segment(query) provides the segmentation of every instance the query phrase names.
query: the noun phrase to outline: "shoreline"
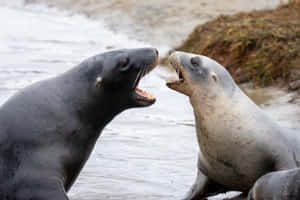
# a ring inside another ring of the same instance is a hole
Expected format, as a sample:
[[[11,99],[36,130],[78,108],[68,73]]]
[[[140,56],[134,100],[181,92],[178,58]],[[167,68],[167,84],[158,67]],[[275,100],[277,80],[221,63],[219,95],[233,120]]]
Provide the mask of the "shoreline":
[[[76,13],[86,14],[85,15],[94,19],[102,19],[110,29],[116,32],[120,31],[135,39],[142,41],[146,41],[156,46],[167,46],[172,48],[178,45],[191,33],[195,26],[206,22],[215,18],[221,14],[233,14],[238,12],[274,8],[281,3],[287,2],[287,0],[255,0],[248,4],[243,0],[226,1],[222,0],[214,0],[210,1],[206,0],[197,1],[193,0],[189,0],[174,3],[172,0],[157,0],[147,1],[133,0],[129,1],[123,0],[117,0],[106,2],[100,2],[96,0],[80,0],[76,1],[70,0],[26,0],[25,3],[42,3],[49,6],[67,10]]]

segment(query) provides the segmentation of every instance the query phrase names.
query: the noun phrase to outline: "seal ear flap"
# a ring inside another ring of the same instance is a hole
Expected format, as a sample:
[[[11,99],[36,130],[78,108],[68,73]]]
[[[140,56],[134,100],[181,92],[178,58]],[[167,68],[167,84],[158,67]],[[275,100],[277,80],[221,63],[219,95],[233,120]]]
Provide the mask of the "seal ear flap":
[[[98,76],[95,81],[95,86],[98,88],[100,88],[102,84],[103,80],[104,79],[100,76]]]
[[[215,72],[211,72],[210,74],[212,79],[216,82],[218,81],[218,78]]]

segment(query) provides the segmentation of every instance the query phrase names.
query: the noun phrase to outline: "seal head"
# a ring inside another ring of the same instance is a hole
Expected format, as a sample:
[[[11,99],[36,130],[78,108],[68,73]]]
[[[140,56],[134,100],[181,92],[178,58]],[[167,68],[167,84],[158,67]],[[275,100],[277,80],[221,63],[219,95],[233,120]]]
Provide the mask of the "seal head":
[[[170,80],[167,82],[167,86],[172,89],[184,94],[190,97],[192,97],[194,93],[206,95],[207,94],[214,94],[218,91],[218,94],[226,89],[226,91],[234,91],[236,87],[231,77],[227,71],[219,64],[215,61],[205,56],[177,51],[172,53],[169,57],[169,61],[171,65],[175,70],[178,76],[178,80]],[[225,93],[228,94],[228,92]]]
[[[143,49],[126,49],[113,51],[101,54],[91,58],[81,64],[88,67],[80,70],[86,70],[89,75],[84,77],[95,83],[93,85],[92,83],[94,95],[109,91],[108,94],[115,98],[120,100],[120,104],[127,108],[134,107],[140,107],[152,105],[155,101],[155,98],[151,95],[138,88],[138,84],[142,77],[151,71],[158,63],[158,52],[156,49],[147,48]],[[88,68],[95,68],[92,70]]]

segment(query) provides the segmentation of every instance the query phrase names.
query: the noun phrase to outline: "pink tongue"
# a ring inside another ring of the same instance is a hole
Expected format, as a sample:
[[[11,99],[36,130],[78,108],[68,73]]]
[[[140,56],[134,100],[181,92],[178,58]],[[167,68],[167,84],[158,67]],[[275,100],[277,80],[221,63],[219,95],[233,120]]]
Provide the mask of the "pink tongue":
[[[151,95],[144,91],[138,88],[136,88],[136,92],[140,95],[144,97],[152,99],[153,98],[153,94],[151,94]]]

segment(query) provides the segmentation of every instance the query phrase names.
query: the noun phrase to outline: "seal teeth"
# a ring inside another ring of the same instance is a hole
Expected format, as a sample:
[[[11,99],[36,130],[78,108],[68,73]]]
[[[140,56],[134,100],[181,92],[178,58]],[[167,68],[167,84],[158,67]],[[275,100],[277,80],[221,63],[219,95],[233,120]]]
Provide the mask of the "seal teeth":
[[[141,69],[138,73],[135,80],[133,84],[133,88],[132,86],[133,90],[135,88],[137,88],[137,86],[142,76],[141,77],[142,73],[143,70]]]
[[[135,98],[138,103],[145,106],[153,104],[155,102],[155,98],[153,94],[154,93],[148,93],[138,88],[139,82],[145,75],[152,71],[155,67],[156,66],[145,66],[140,68],[140,70],[137,75],[136,79],[134,82],[133,86],[135,89]]]
[[[154,99],[154,97],[153,93],[150,94],[138,88],[136,88],[136,92],[141,96],[148,99]]]
[[[178,85],[184,82],[184,77],[183,73],[180,68],[177,64],[176,62],[172,62],[172,61],[171,59],[171,64],[173,67],[178,77],[178,78],[175,79],[177,80],[169,80],[167,81],[167,85]]]
[[[182,71],[181,71],[179,66],[177,62],[172,59],[171,58],[169,62],[173,68],[178,76],[179,80],[182,81],[184,80],[183,74]]]
[[[135,88],[137,88],[138,84],[142,77],[143,77],[151,71],[152,71],[153,68],[150,66],[146,67],[141,68],[137,75],[137,76],[133,84],[133,88],[132,86],[133,90]]]
[[[177,76],[178,74],[178,77],[179,81],[183,81],[184,79],[183,73],[182,72],[178,66],[177,65],[175,69]]]

